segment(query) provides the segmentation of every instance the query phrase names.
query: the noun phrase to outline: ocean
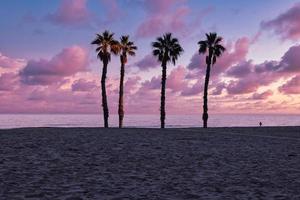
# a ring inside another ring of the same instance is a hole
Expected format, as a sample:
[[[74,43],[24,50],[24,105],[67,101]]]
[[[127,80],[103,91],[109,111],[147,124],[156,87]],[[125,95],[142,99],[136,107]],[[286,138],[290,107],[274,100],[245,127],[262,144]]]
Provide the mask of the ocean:
[[[31,127],[103,127],[103,120],[102,115],[98,114],[0,114],[0,129],[10,128]],[[210,127],[254,127],[259,125],[259,121],[263,123],[263,126],[300,126],[300,115],[256,114],[211,114],[209,118],[208,125]],[[202,122],[201,115],[167,115],[166,120],[166,128],[202,127]],[[135,127],[158,128],[160,127],[160,115],[126,115],[124,119],[124,127]],[[118,115],[110,115],[109,122],[110,127],[118,127]]]

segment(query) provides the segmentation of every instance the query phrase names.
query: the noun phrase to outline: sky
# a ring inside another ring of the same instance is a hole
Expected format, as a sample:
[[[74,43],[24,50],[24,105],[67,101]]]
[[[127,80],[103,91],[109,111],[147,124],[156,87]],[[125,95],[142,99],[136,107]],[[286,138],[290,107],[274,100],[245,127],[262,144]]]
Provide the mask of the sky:
[[[202,100],[205,70],[204,55],[199,55],[197,42],[205,39],[205,33],[216,32],[223,38],[223,44],[227,50],[212,68],[209,89],[209,113],[219,113],[300,114],[300,0],[270,0],[266,1],[256,0],[247,1],[233,0],[55,0],[48,1],[32,0],[21,1],[16,0],[1,0],[0,5],[0,93],[0,113],[102,113],[100,81],[102,64],[96,55],[95,47],[90,44],[97,34],[107,30],[114,32],[114,38],[118,39],[123,35],[128,35],[138,48],[136,56],[128,58],[125,77],[125,113],[130,114],[159,114],[161,78],[161,66],[152,55],[151,42],[168,31],[178,38],[184,52],[174,65],[168,64],[166,108],[168,114],[202,114]],[[108,68],[107,89],[110,113],[117,114],[120,61],[119,56],[113,56]]]

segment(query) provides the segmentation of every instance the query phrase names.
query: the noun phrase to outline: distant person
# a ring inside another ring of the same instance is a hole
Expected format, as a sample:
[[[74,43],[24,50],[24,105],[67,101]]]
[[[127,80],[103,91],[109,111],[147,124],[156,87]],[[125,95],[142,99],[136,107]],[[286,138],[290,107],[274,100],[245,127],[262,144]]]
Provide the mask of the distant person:
[[[262,126],[262,122],[259,122],[259,126],[261,127]]]

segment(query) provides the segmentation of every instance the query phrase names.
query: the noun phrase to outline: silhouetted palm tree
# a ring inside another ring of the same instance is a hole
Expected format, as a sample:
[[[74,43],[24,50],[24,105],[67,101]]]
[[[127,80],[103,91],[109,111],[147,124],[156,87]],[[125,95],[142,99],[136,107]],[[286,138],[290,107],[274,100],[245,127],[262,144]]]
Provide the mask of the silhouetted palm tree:
[[[114,40],[113,36],[114,34],[106,30],[101,34],[96,34],[96,38],[90,43],[97,45],[96,51],[98,57],[103,63],[102,75],[101,79],[102,97],[102,101],[104,120],[104,127],[108,129],[108,123],[109,113],[107,100],[106,89],[106,82],[107,66],[111,59],[111,53],[116,54],[118,54],[119,50],[119,48],[118,41]]]
[[[153,55],[157,58],[160,63],[161,61],[162,73],[162,77],[161,86],[162,84],[161,91],[161,106],[160,110],[161,128],[165,128],[165,96],[166,78],[167,62],[171,62],[175,65],[176,61],[180,55],[183,51],[183,48],[181,47],[177,38],[173,38],[171,33],[167,33],[162,36],[164,37],[158,37],[155,42],[152,43],[153,51]]]
[[[206,34],[206,40],[198,42],[199,46],[199,54],[206,54],[208,51],[208,55],[206,57],[206,65],[207,63],[205,82],[203,100],[203,117],[202,115],[203,123],[203,127],[207,129],[208,111],[208,105],[207,107],[208,101],[208,87],[210,75],[210,72],[212,65],[216,63],[217,57],[220,57],[222,54],[226,49],[220,44],[223,40],[222,37],[217,36],[217,33],[208,33],[210,34]]]
[[[119,106],[118,110],[119,118],[119,128],[122,128],[123,124],[124,113],[123,102],[124,84],[125,66],[125,65],[127,61],[127,55],[134,56],[135,56],[135,50],[137,50],[137,48],[134,44],[133,42],[129,41],[129,37],[128,35],[126,36],[122,36],[120,39],[119,47],[120,49],[120,59],[121,65],[120,76],[120,80],[119,99]]]

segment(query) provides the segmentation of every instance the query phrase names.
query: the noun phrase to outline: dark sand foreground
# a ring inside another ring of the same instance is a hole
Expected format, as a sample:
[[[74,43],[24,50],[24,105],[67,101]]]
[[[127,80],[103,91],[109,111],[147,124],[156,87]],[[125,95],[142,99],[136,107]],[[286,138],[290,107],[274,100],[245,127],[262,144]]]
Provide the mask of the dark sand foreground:
[[[136,199],[239,199],[300,199],[300,127],[265,127],[263,128],[214,128],[205,130],[201,129],[121,129],[73,128],[36,128],[0,130],[0,199]]]

